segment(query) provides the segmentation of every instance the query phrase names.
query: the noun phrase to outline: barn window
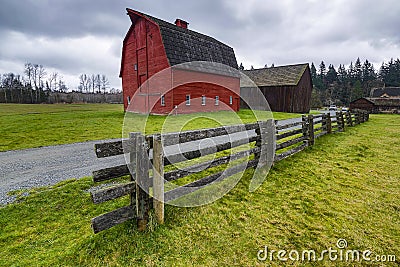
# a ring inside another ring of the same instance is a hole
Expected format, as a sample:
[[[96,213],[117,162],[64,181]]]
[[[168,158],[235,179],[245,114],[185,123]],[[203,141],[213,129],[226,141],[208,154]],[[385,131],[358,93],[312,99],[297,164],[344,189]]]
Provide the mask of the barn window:
[[[219,105],[219,96],[216,96],[215,99],[215,105]]]
[[[137,71],[138,69],[138,65],[136,64],[134,64],[134,70]]]
[[[206,104],[206,96],[203,95],[202,98],[202,106],[205,106]]]
[[[165,95],[162,95],[161,98],[161,106],[165,106]]]
[[[129,95],[127,98],[127,102],[129,106],[130,105],[131,99]]]
[[[190,106],[190,99],[191,101],[190,95],[186,95],[186,105],[189,106]]]
[[[233,103],[233,97],[231,95],[229,99],[229,104],[232,105]]]

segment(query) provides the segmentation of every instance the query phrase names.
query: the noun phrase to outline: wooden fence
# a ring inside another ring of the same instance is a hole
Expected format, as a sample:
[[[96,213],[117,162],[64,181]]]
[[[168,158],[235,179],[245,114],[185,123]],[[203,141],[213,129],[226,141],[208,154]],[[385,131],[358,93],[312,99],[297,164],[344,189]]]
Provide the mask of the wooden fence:
[[[344,112],[338,112],[334,115],[328,114],[302,116],[301,121],[283,124],[272,120],[250,124],[159,135],[144,136],[140,133],[131,133],[129,139],[121,141],[98,144],[95,147],[97,157],[102,158],[125,154],[128,164],[93,172],[94,182],[103,182],[129,176],[128,180],[115,186],[97,191],[92,193],[92,199],[95,205],[129,195],[131,204],[92,219],[92,229],[97,233],[132,219],[137,220],[138,231],[145,231],[148,222],[150,209],[154,209],[155,218],[159,224],[164,224],[164,203],[168,203],[224,180],[249,168],[265,165],[271,158],[276,162],[295,154],[314,144],[314,139],[330,133],[343,131],[348,127],[363,123],[369,119],[369,114],[363,111]],[[196,141],[209,140],[215,140],[220,139],[215,145],[202,148],[189,146],[184,152],[165,154],[167,149],[178,145],[179,150],[186,144]],[[166,188],[166,184],[175,182],[189,177],[194,174],[198,174],[195,179],[183,185]],[[183,167],[173,169],[172,165],[186,163]],[[231,141],[232,135],[237,137]]]

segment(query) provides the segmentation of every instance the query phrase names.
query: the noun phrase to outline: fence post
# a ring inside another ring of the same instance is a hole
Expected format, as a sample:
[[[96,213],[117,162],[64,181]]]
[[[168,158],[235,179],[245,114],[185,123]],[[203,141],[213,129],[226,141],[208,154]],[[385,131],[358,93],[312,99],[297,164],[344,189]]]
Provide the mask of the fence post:
[[[256,146],[260,148],[260,152],[255,154],[255,156],[258,160],[259,167],[260,166],[266,165],[270,159],[271,160],[274,161],[274,156],[276,155],[270,155],[271,151],[271,150],[267,149],[267,144],[269,149],[271,144],[271,146],[274,145],[274,138],[272,134],[276,134],[276,132],[275,132],[271,134],[270,131],[271,129],[275,129],[274,125],[274,123],[276,127],[276,123],[278,122],[271,119],[267,121],[260,121],[258,122],[259,128],[256,129],[256,133],[260,136],[260,139],[256,142]],[[272,149],[273,153],[276,149]]]
[[[358,110],[356,111],[357,117],[357,125],[361,124],[361,115],[360,110]]]
[[[326,115],[326,126],[327,134],[331,134],[332,132],[332,126],[331,115],[329,111]]]
[[[314,127],[314,116],[312,115],[308,115],[308,128],[309,142],[309,146],[313,146],[315,142]]]
[[[137,142],[137,138],[140,133],[130,133],[130,137],[128,143],[130,147],[129,150],[130,151],[129,155],[130,181],[132,182],[136,181],[136,179],[137,175],[133,176],[132,171],[135,167],[136,170]],[[135,187],[131,190],[130,195],[130,200],[131,206],[135,215],[137,212],[137,206],[136,191],[136,187]]]
[[[365,121],[365,111],[359,111],[361,112],[360,116],[361,114],[361,123],[364,123]]]
[[[304,143],[307,143],[307,146],[309,146],[309,141],[308,124],[308,119],[306,115],[302,115],[302,129],[303,135],[305,139]]]
[[[265,137],[266,133],[266,129],[265,122],[259,121],[257,123],[259,127],[255,130],[256,134],[260,137],[258,141],[257,139],[255,146],[260,148],[260,152],[256,153],[255,154],[255,159],[258,159],[259,163],[264,159],[261,159],[262,155],[262,146],[265,145],[266,142]],[[277,121],[273,122],[276,123],[277,123]]]
[[[164,224],[164,156],[162,144],[161,139],[161,135],[154,135],[153,142],[153,204],[155,212],[156,221],[160,224]]]
[[[346,121],[347,126],[351,126],[351,118],[350,111],[346,111],[345,115]]]
[[[270,161],[271,161],[273,165],[275,159],[276,141],[275,136],[276,138],[276,134],[275,130],[276,130],[275,126],[275,122],[273,119],[269,119],[267,122],[266,127],[266,142],[268,146],[269,147],[265,149],[264,153],[266,153],[266,158],[267,162]],[[272,149],[269,148],[273,147],[272,148]]]
[[[342,112],[340,112],[340,115],[342,126],[343,131],[345,131],[345,126],[346,126],[344,113]]]
[[[149,160],[147,152],[147,143],[144,136],[141,133],[136,139],[137,150],[136,161],[136,192],[137,214],[137,222],[138,230],[142,231],[146,230],[147,225],[149,216],[149,197],[147,192],[149,192]]]
[[[321,119],[322,127],[322,131],[328,132],[327,131],[327,125],[326,114],[322,114],[322,121]]]
[[[350,126],[354,126],[353,115],[350,111],[349,113],[350,117]]]
[[[344,122],[343,113],[341,112],[336,112],[336,116],[337,120],[338,130],[339,132],[343,132],[344,130]]]

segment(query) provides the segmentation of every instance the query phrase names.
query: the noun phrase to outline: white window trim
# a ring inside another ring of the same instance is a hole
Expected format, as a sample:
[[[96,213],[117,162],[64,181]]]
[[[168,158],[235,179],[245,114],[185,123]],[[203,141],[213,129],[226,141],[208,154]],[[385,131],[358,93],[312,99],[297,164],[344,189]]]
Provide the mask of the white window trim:
[[[161,98],[161,106],[166,106],[165,101],[165,95],[162,95]]]
[[[186,106],[190,106],[191,104],[191,96],[190,95],[186,95],[186,99],[185,97],[186,101]]]
[[[233,96],[230,96],[229,102],[231,106],[232,104],[233,106]]]
[[[202,106],[206,106],[206,97],[204,94],[202,97]]]
[[[216,96],[215,99],[215,106],[218,106],[219,104],[219,96]]]

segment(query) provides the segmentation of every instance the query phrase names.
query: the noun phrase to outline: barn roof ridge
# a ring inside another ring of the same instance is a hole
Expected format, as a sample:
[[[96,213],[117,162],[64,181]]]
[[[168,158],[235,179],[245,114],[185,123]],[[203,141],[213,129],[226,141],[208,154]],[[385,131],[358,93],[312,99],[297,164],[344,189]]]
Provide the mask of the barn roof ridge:
[[[212,37],[189,29],[185,29],[174,24],[141,12],[127,8],[128,14],[131,12],[136,13],[154,22],[159,26],[168,60],[171,66],[179,65],[179,64],[196,61],[205,61],[223,64],[238,70],[238,66],[233,48],[222,42]]]
[[[296,86],[300,81],[306,70],[310,65],[307,63],[300,64],[296,64],[265,68],[256,69],[252,70],[246,70],[242,72],[245,74],[255,82],[257,86]]]

